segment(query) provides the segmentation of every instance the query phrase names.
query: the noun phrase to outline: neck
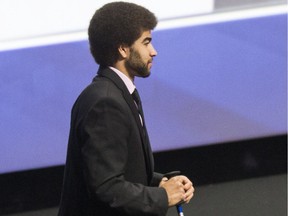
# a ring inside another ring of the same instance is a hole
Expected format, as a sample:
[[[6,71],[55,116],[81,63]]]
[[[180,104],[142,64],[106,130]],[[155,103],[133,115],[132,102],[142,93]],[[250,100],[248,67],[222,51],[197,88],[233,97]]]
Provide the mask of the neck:
[[[124,61],[119,61],[115,63],[112,67],[116,68],[118,70],[125,75],[134,83],[134,76],[131,75],[131,72],[130,74],[125,66]]]

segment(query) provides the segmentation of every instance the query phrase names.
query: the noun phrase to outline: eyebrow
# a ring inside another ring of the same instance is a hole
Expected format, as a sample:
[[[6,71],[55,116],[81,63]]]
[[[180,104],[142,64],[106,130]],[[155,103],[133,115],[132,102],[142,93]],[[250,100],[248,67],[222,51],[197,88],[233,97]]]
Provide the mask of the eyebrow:
[[[144,43],[148,41],[149,43],[150,41],[151,43],[152,39],[151,37],[147,37],[143,39],[142,43]]]

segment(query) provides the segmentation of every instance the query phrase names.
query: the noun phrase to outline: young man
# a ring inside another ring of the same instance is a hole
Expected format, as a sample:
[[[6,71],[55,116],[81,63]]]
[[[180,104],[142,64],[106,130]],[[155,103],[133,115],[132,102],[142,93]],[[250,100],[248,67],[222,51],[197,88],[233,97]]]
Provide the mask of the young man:
[[[62,197],[58,216],[80,216],[93,215],[97,216],[152,215],[164,216],[169,208],[181,202],[189,202],[193,195],[194,189],[190,180],[184,176],[177,176],[168,180],[160,174],[154,172],[154,163],[144,118],[139,99],[134,97],[135,92],[134,77],[149,77],[153,58],[158,54],[151,43],[152,39],[151,32],[158,23],[153,13],[142,7],[132,3],[114,2],[105,5],[96,12],[91,20],[88,32],[91,52],[95,60],[100,65],[98,73],[91,84],[80,94],[72,109],[70,134],[68,148]]]

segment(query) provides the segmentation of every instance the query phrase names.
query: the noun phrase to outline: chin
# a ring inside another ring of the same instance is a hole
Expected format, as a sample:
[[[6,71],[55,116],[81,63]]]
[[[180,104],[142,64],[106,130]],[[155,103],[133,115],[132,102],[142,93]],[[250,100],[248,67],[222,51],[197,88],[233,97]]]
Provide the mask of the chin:
[[[151,72],[146,70],[145,71],[141,71],[136,74],[137,77],[140,77],[145,78],[150,76]]]
[[[151,72],[149,71],[144,74],[142,74],[142,77],[145,78],[150,76],[151,74]]]

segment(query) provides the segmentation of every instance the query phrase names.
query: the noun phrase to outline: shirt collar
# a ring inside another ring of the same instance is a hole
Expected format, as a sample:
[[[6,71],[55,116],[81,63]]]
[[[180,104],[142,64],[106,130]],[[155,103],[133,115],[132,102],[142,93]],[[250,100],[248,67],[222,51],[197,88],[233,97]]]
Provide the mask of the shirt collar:
[[[109,68],[115,72],[122,80],[126,86],[130,94],[132,94],[136,87],[132,81],[123,73],[117,69],[113,67],[109,66]]]

